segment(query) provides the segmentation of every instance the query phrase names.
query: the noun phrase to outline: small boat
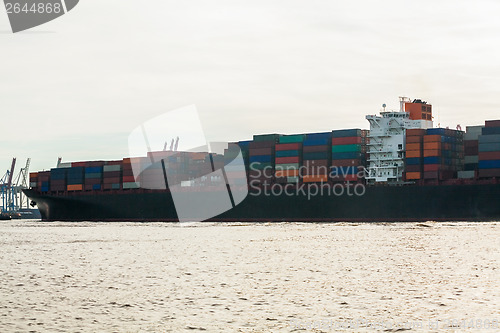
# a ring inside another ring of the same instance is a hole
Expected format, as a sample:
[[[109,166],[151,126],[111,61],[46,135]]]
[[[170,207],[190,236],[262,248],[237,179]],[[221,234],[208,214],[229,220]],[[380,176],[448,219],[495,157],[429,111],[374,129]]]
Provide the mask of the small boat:
[[[11,216],[9,214],[5,213],[1,212],[3,213],[0,213],[0,220],[11,220]]]

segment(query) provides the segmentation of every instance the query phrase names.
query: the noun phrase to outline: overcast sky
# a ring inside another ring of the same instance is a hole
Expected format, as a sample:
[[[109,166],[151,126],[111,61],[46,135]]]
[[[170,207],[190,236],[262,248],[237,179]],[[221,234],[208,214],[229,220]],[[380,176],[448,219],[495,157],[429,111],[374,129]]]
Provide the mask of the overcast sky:
[[[433,0],[341,1],[255,0],[251,1],[83,0],[71,12],[53,21],[25,32],[11,34],[6,12],[0,10],[0,79],[1,141],[0,174],[6,173],[12,157],[18,157],[19,164],[24,164],[27,157],[32,157],[32,171],[54,167],[59,155],[66,161],[118,159],[128,155],[128,134],[141,123],[168,111],[195,104],[208,140],[246,140],[258,133],[298,133],[357,127],[369,128],[364,115],[378,113],[383,103],[394,109],[398,108],[398,95],[424,99],[433,105],[436,124],[450,127],[483,124],[485,119],[500,119],[500,1]]]

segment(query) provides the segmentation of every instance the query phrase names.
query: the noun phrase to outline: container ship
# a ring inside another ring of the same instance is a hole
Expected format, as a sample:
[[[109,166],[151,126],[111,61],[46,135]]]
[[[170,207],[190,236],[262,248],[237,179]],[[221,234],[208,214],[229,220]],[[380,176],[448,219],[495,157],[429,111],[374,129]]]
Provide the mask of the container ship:
[[[370,130],[354,129],[333,130],[319,133],[254,135],[252,140],[229,143],[222,152],[199,152],[167,150],[146,152],[143,157],[130,157],[119,160],[61,163],[55,168],[30,174],[30,188],[23,191],[39,209],[43,220],[50,221],[297,221],[309,222],[332,221],[484,221],[500,219],[500,120],[490,120],[479,126],[469,126],[465,129],[433,128],[432,106],[423,100],[400,97],[400,110],[393,111],[382,110],[379,115],[367,115]]]

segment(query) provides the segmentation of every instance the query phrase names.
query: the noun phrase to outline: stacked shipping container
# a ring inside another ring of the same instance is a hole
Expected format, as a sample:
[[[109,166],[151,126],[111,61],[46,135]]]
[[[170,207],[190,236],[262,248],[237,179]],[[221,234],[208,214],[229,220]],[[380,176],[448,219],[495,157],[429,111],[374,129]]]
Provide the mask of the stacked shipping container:
[[[357,181],[360,168],[364,168],[366,164],[366,146],[368,142],[367,135],[368,131],[363,131],[359,129],[348,129],[344,130],[336,130],[332,131],[331,148],[332,153],[331,168],[331,177],[333,181]]]
[[[470,179],[475,178],[478,167],[479,140],[478,140],[484,126],[469,126],[466,128],[466,132],[464,136],[464,171],[459,171],[457,175],[459,179]]]
[[[286,135],[280,136],[278,145],[276,143],[275,174],[275,179],[277,183],[299,183],[299,171],[301,163],[301,159],[303,150],[303,142],[305,138],[305,135],[301,134],[299,135]]]
[[[268,134],[266,135],[255,135],[252,142],[249,143],[249,180],[261,184],[270,184],[273,180],[274,176],[275,154],[275,146],[279,141],[280,134]]]
[[[423,165],[424,173],[424,179],[437,179],[442,180],[456,178],[457,171],[463,170],[464,152],[464,144],[463,142],[464,132],[460,131],[441,128],[432,128],[426,130],[426,134],[423,139],[424,144],[423,151],[424,161]]]
[[[405,167],[405,180],[418,180],[423,178],[423,151],[424,143],[423,138],[426,133],[426,129],[406,129],[406,144]]]
[[[486,121],[485,126],[482,130],[482,135],[479,136],[478,141],[479,145],[478,147],[479,152],[478,156],[479,162],[479,177],[483,178],[496,177],[500,177],[500,120],[493,120],[491,121]]]
[[[301,176],[304,183],[321,182],[327,182],[329,177],[329,168],[331,161],[331,142],[332,132],[327,132],[325,133],[316,133],[306,134],[306,137],[303,143],[303,150],[302,154],[303,164],[302,172]]]

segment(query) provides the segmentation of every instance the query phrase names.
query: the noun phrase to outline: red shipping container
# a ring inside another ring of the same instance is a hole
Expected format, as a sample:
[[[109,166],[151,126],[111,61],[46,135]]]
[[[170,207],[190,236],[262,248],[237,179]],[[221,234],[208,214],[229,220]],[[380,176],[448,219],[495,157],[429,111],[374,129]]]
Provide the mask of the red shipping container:
[[[101,184],[102,183],[101,179],[89,178],[91,179],[85,179],[84,184],[87,185]]]
[[[105,161],[88,161],[85,166],[88,167],[101,167],[105,165]]]
[[[131,183],[135,182],[135,177],[133,176],[123,176],[123,182],[126,183]]]
[[[362,142],[362,141],[361,137],[356,136],[354,137],[348,137],[332,138],[332,145],[342,145],[357,144],[361,144]]]
[[[500,120],[488,120],[490,121],[485,121],[485,127],[500,127]]]
[[[253,156],[268,155],[272,155],[274,152],[272,148],[270,147],[268,148],[263,148],[253,149],[249,149],[249,156]]]
[[[298,156],[296,157],[276,157],[276,161],[275,159],[276,164],[280,164],[295,163],[299,163],[299,158]]]
[[[479,160],[500,160],[500,152],[478,152]]]
[[[303,149],[303,153],[320,152],[329,152],[329,146],[325,145],[320,145],[322,146],[304,146]]]
[[[428,164],[424,165],[424,172],[437,171],[439,171],[441,169],[441,165],[439,164]],[[425,175],[424,176],[425,178]]]
[[[496,177],[500,177],[500,169],[480,169],[479,172],[479,177],[484,178]]]
[[[424,177],[422,178],[427,179],[438,179],[439,177],[439,172],[437,171],[431,171],[429,172],[424,172]]]
[[[275,146],[276,151],[293,150],[300,150],[302,146],[302,144],[300,143],[288,143],[284,144],[276,144],[276,148]]]
[[[87,162],[72,162],[71,165],[73,167],[85,167]]]
[[[408,165],[405,167],[405,171],[408,172],[421,172],[421,166],[419,165]]]
[[[357,174],[352,175],[352,174],[348,175],[344,175],[346,176],[340,175],[336,175],[332,177],[332,181],[336,182],[341,181],[357,181],[358,179],[358,178]]]
[[[339,160],[332,160],[332,161],[331,165],[340,167],[341,166],[357,166],[362,165],[361,160],[357,159],[343,159]]]
[[[464,140],[464,145],[466,148],[469,147],[475,147],[477,148],[479,144],[479,141],[477,140],[466,140],[465,142]]]
[[[306,160],[308,161],[304,161],[303,166],[301,170],[304,175],[320,175],[329,174],[330,170],[330,168],[327,160]]]
[[[104,184],[114,184],[121,183],[121,179],[118,177],[114,178],[104,178],[103,181]]]
[[[307,167],[314,166],[320,166],[329,167],[328,162],[328,160],[307,160],[303,162],[303,166]]]
[[[104,178],[111,178],[120,177],[121,175],[121,171],[107,171],[109,172],[104,172],[103,175]]]
[[[108,161],[107,160],[106,165],[119,165],[123,164],[123,161],[121,160],[116,160],[112,161]]]
[[[468,156],[477,156],[479,152],[479,151],[478,147],[466,147],[465,150],[465,155]]]

